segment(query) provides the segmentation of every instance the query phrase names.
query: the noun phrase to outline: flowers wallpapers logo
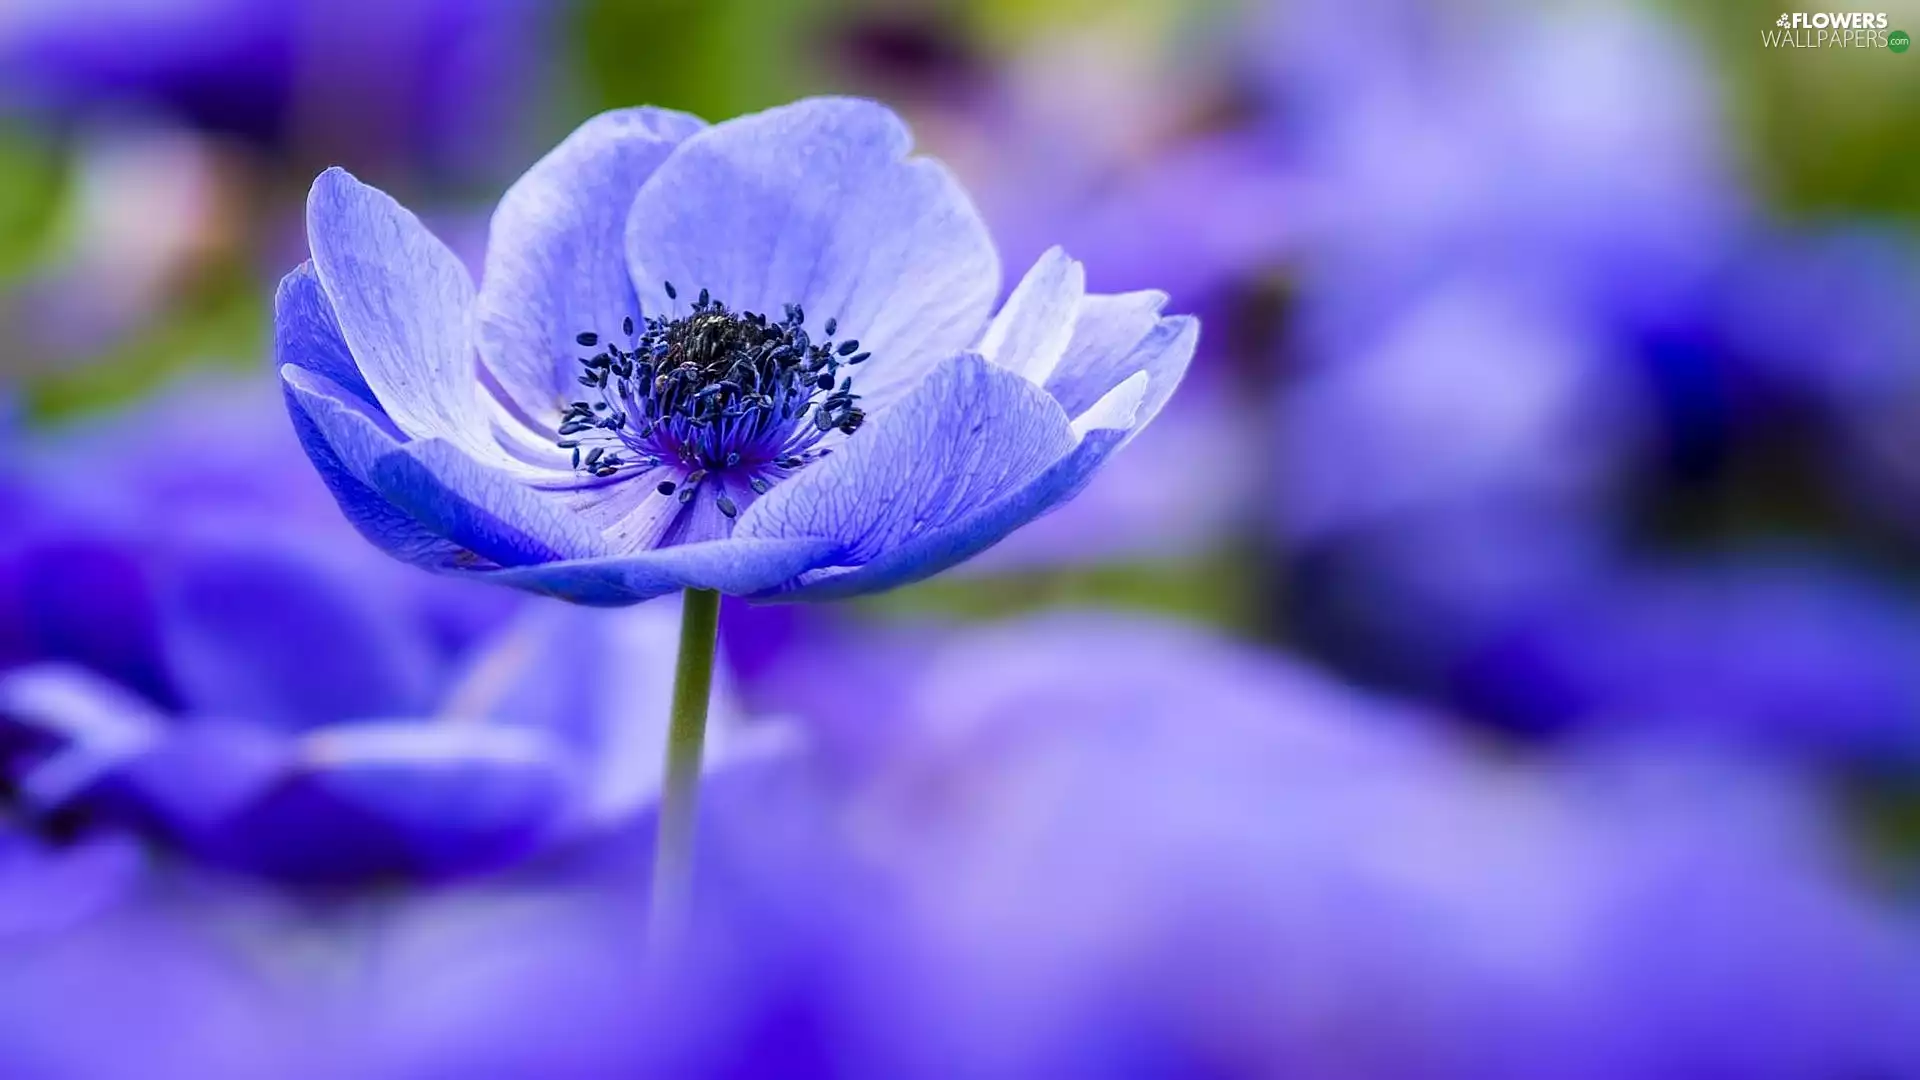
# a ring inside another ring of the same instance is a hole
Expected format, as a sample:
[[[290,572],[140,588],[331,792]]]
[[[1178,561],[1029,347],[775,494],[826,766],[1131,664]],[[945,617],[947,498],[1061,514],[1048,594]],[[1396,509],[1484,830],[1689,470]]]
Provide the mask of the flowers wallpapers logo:
[[[1775,21],[1775,29],[1762,32],[1762,43],[1767,48],[1873,47],[1904,51],[1904,47],[1894,47],[1892,41],[1899,32],[1888,33],[1889,20],[1886,12],[1829,12],[1784,12]]]

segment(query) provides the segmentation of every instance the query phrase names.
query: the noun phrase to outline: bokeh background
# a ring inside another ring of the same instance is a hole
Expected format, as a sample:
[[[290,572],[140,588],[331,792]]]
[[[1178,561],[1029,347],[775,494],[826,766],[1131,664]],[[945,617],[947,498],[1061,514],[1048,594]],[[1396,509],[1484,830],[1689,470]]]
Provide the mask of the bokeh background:
[[[1920,171],[1920,55],[1875,45],[1770,47],[1778,10],[1760,4],[1061,0],[0,0],[0,1076],[680,1076],[1920,1077]],[[432,578],[379,557],[347,528],[294,444],[272,380],[274,285],[305,256],[303,197],[318,170],[339,163],[413,207],[479,273],[492,203],[544,151],[595,111],[650,102],[718,120],[818,92],[878,97],[960,175],[999,240],[1008,283],[1053,243],[1084,261],[1094,290],[1161,289],[1205,325],[1195,368],[1165,415],[1075,502],[939,580],[847,606],[726,608],[723,727],[705,808],[701,927],[681,955],[655,956],[641,939],[650,808],[673,646],[673,602],[585,613]],[[1920,30],[1920,4],[1882,0],[1890,29]]]

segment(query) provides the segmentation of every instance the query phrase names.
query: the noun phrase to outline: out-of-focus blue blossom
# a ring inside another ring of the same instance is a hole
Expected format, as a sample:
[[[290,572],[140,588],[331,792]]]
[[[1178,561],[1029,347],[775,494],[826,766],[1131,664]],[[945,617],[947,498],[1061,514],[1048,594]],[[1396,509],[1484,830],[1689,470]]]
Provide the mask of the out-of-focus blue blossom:
[[[1742,239],[1724,270],[1716,321],[1728,352],[1784,389],[1846,401],[1880,398],[1912,377],[1914,345],[1904,325],[1903,306],[1920,286],[1920,260],[1901,233],[1860,222],[1812,228],[1756,230]]]
[[[1809,429],[1818,477],[1849,497],[1843,507],[1898,526],[1907,536],[1920,535],[1920,441],[1916,441],[1915,387],[1920,375],[1920,347],[1910,329],[1911,298],[1920,290],[1920,259],[1910,235],[1855,224],[1756,232],[1731,256],[1720,286],[1715,339],[1734,364],[1773,398],[1797,408],[1800,425]],[[1796,418],[1782,408],[1784,421]]]
[[[1288,8],[1262,62],[1272,136],[1309,191],[1293,343],[1302,371],[1279,395],[1276,523],[1292,558],[1288,623],[1307,641],[1359,670],[1457,702],[1473,715],[1531,731],[1632,721],[1693,727],[1862,763],[1911,753],[1911,695],[1896,657],[1915,615],[1910,601],[1839,557],[1706,559],[1669,546],[1778,534],[1783,516],[1802,542],[1807,480],[1846,492],[1898,521],[1905,442],[1900,288],[1913,277],[1907,258],[1883,237],[1782,230],[1763,223],[1737,173],[1709,71],[1672,22],[1627,8],[1501,14],[1494,34],[1488,8],[1370,4]],[[1818,492],[1815,504],[1852,544],[1870,530],[1845,520],[1846,502]]]
[[[163,549],[212,544],[225,553],[252,544],[266,552],[361,581],[406,622],[429,626],[445,653],[466,648],[515,610],[510,598],[457,588],[377,559],[362,558],[323,485],[313,481],[297,442],[274,409],[267,385],[207,379],[186,381],[145,404],[75,422],[51,433],[17,432],[7,441],[0,482],[17,511],[4,538],[7,596],[25,598],[0,614],[15,648],[0,655],[9,666],[38,661],[72,662],[98,670],[165,708],[174,706],[179,693],[157,639],[153,573]]]
[[[536,1072],[544,1051],[576,1071],[669,1076],[1035,1076],[1610,1077],[1903,1075],[1920,1050],[1910,1038],[1920,937],[1862,886],[1818,804],[1790,778],[1696,757],[1664,742],[1532,765],[1496,762],[1444,741],[1428,718],[1340,687],[1282,661],[1185,631],[1072,615],[954,640],[924,650],[905,694],[839,703],[888,731],[888,753],[710,792],[697,934],[676,963],[639,965],[605,943],[623,938],[616,909],[577,900],[544,909],[483,895],[404,922],[391,1002],[372,989],[416,1076],[497,1060]],[[517,942],[490,959],[479,941]],[[567,1008],[520,1009],[529,995]]]
[[[1358,6],[1312,4],[1289,10],[1276,46],[1260,66],[1272,96],[1273,132],[1312,191],[1306,213],[1318,227],[1303,248],[1296,345],[1309,371],[1281,417],[1287,469],[1317,469],[1295,528],[1317,533],[1329,526],[1321,492],[1403,511],[1489,496],[1560,502],[1606,493],[1650,439],[1668,399],[1688,393],[1687,374],[1648,346],[1648,337],[1697,321],[1721,258],[1747,214],[1746,198],[1732,175],[1711,83],[1676,25],[1617,9],[1502,14],[1498,34],[1485,33],[1488,8],[1446,9],[1385,2]],[[1326,454],[1322,440],[1337,432],[1344,452]]]
[[[1365,276],[1377,291],[1413,288],[1462,266],[1493,267],[1594,302],[1614,317],[1656,321],[1689,296],[1751,210],[1734,174],[1715,85],[1679,23],[1622,5],[1522,12],[1493,4],[1450,6],[1379,0],[1360,4],[1312,3],[1279,7],[1256,63],[1275,136],[1306,192],[1310,260],[1320,273]]]
[[[940,165],[911,157],[907,129],[885,108],[852,99],[817,99],[708,127],[689,116],[649,109],[609,113],[587,123],[513,186],[495,216],[485,277],[479,292],[448,250],[393,200],[336,169],[317,180],[308,207],[313,260],[282,282],[277,317],[282,376],[301,437],[350,518],[377,545],[405,561],[594,604],[630,603],[686,587],[799,600],[888,589],[960,563],[1071,496],[1167,402],[1193,353],[1197,321],[1160,315],[1163,293],[1086,294],[1082,266],[1055,249],[1039,261],[990,320],[1000,285],[995,248],[963,193]]]
[[[1279,442],[1278,528],[1300,544],[1398,524],[1424,515],[1506,512],[1570,515],[1592,514],[1616,496],[1653,420],[1647,393],[1621,375],[1622,355],[1589,320],[1552,297],[1501,276],[1460,276],[1393,310],[1393,317],[1345,337],[1340,351],[1302,372],[1285,392],[1275,424]]]
[[[1358,668],[1458,701],[1476,716],[1524,730],[1557,730],[1585,723],[1673,723],[1857,762],[1912,759],[1914,701],[1903,655],[1920,616],[1911,598],[1871,571],[1848,569],[1838,557],[1732,562],[1648,550],[1647,489],[1707,514],[1712,493],[1689,490],[1686,470],[1735,452],[1742,424],[1779,423],[1794,399],[1828,422],[1872,406],[1854,383],[1823,390],[1746,363],[1741,353],[1716,353],[1718,386],[1747,374],[1738,397],[1709,406],[1724,419],[1703,429],[1680,421],[1641,374],[1634,345],[1514,284],[1457,281],[1398,311],[1395,319],[1337,359],[1303,373],[1280,405],[1280,529],[1297,558],[1287,610],[1304,637]],[[1829,481],[1857,474],[1863,429],[1855,424],[1812,446]],[[1733,409],[1743,398],[1758,418]]]
[[[553,6],[525,0],[399,0],[374,3],[315,0],[18,0],[0,11],[0,107],[74,117],[153,116],[318,157],[349,154],[353,160],[473,167],[502,148],[503,136],[514,129],[542,61],[541,38]]]
[[[0,820],[0,940],[12,940],[25,935],[66,931],[112,905],[127,892],[143,868],[142,856],[136,845],[124,836],[101,836],[64,848],[50,847],[9,820]]]
[[[33,840],[0,831],[0,905],[7,913],[0,933],[0,1070],[10,1075],[109,1080],[135,1075],[170,1080],[221,1074],[317,1078],[315,1047],[304,1046],[282,990],[267,973],[238,963],[231,934],[211,922],[198,922],[138,899],[146,875],[128,872],[138,856],[124,838],[91,841],[69,850],[39,848]],[[209,893],[190,887],[180,899],[207,900]],[[29,909],[33,916],[26,922],[14,917]]]
[[[1100,290],[1159,289],[1179,307],[1214,315],[1224,295],[1271,271],[1277,259],[1293,251],[1303,219],[1294,203],[1298,178],[1278,166],[1264,132],[1242,128],[1218,130],[1219,70],[1190,70],[1166,39],[1096,20],[1022,44],[1012,57],[977,56],[950,26],[918,24],[909,12],[858,12],[843,29],[844,77],[874,96],[900,105],[927,144],[952,166],[972,194],[1009,265],[1027,265],[1058,243],[1086,263],[1089,287]]]
[[[244,1022],[350,1074],[405,1080],[492,1071],[529,1076],[1011,1076],[1624,1077],[1904,1075],[1913,1069],[1920,935],[1865,886],[1820,804],[1790,776],[1697,756],[1671,741],[1627,742],[1549,761],[1501,761],[1448,741],[1429,717],[1327,681],[1282,659],[1174,628],[1071,614],[925,643],[900,694],[839,701],[891,740],[886,754],[847,757],[836,747],[717,780],[706,793],[696,926],[675,956],[649,955],[637,942],[638,860],[623,839],[559,877],[524,877],[388,901],[339,918],[256,906],[251,935],[211,939],[170,961],[189,973],[230,968],[199,991],[218,1004],[235,984],[263,981],[268,1011]],[[68,945],[71,964],[0,975],[0,993],[112,980],[98,953]],[[145,908],[166,943],[237,902],[170,903]]]
[[[779,1065],[798,1075],[905,1075],[931,1068],[973,1075],[1808,1076],[1911,1069],[1916,938],[1860,890],[1818,808],[1792,781],[1695,760],[1668,747],[1534,768],[1495,765],[1432,738],[1430,723],[1267,658],[1186,633],[1088,617],[1062,617],[976,637],[935,653],[913,694],[873,719],[914,731],[828,820],[837,854],[775,855],[748,867],[724,862],[754,848],[754,823],[722,819],[709,831],[729,885],[769,873],[791,892],[714,928],[713,996],[665,1032],[694,1032],[666,1072],[730,1076]]]
[[[1297,245],[1302,227],[1297,176],[1273,166],[1266,139],[1247,131],[1194,132],[1212,103],[1206,84],[1163,69],[1167,58],[1108,34],[1042,39],[967,95],[934,110],[935,137],[952,156],[1009,262],[1022,266],[1058,242],[1086,262],[1090,288],[1118,290],[1158,288],[1181,306],[1213,313],[1224,294],[1261,276]]]
[[[1534,606],[1487,638],[1469,642],[1457,676],[1463,696],[1484,712],[1528,727],[1588,722],[1611,730],[1649,725],[1706,732],[1816,757],[1841,754],[1867,768],[1908,767],[1920,758],[1920,679],[1911,662],[1912,643],[1920,636],[1920,610],[1893,584],[1813,558],[1780,556],[1694,561],[1615,572]]]
[[[40,821],[100,820],[149,832],[204,859],[289,878],[340,880],[399,874],[437,876],[497,865],[557,836],[574,835],[636,813],[653,794],[671,676],[673,612],[653,609],[617,616],[566,609],[523,609],[510,595],[421,573],[364,548],[307,466],[265,385],[186,388],[150,405],[39,439],[11,456],[8,491],[19,506],[0,549],[0,757],[21,806]]]

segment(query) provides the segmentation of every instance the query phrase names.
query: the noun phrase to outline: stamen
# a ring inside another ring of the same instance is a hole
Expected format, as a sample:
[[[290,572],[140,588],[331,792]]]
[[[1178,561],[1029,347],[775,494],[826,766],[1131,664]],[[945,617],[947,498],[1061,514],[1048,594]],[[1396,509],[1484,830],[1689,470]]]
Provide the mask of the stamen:
[[[684,479],[658,481],[654,491],[687,504],[710,474],[724,474],[762,496],[784,476],[830,453],[820,443],[830,431],[851,435],[865,421],[849,375],[840,371],[869,359],[855,339],[836,343],[837,319],[826,320],[818,344],[807,333],[802,305],[787,304],[779,321],[760,313],[733,311],[703,288],[687,314],[622,319],[625,348],[588,329],[575,335],[579,346],[601,350],[580,360],[579,384],[598,393],[568,405],[560,418],[558,448],[571,452],[574,469],[600,479],[666,467],[684,472]],[[730,520],[740,508],[723,487],[714,497],[715,506]],[[669,300],[679,295],[670,281],[662,284]]]

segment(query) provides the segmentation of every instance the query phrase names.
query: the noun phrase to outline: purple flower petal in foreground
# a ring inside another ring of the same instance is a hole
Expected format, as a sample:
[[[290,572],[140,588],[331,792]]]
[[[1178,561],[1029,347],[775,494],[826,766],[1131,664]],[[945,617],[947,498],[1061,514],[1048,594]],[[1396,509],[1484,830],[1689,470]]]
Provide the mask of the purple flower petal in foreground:
[[[576,839],[644,812],[658,788],[674,639],[672,607],[603,612],[520,604],[511,593],[420,572],[357,542],[261,384],[242,387],[180,386],[150,403],[10,445],[0,486],[10,526],[0,541],[0,785],[30,826],[55,835],[70,825],[133,832],[198,859],[284,879],[338,883],[378,877],[445,877],[497,866],[549,843]]]

